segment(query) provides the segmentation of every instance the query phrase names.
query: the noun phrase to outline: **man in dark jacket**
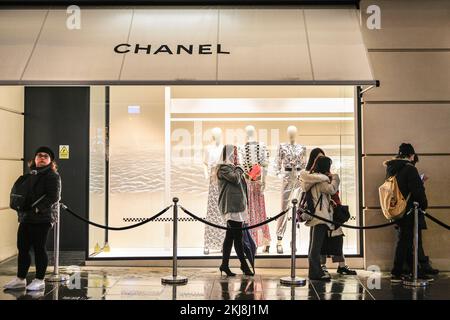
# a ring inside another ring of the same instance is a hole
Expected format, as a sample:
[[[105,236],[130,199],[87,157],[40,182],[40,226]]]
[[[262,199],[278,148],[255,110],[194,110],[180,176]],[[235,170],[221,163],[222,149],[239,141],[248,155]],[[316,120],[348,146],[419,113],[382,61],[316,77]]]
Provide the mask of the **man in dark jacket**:
[[[402,143],[399,148],[398,155],[393,159],[384,163],[386,166],[386,177],[396,176],[400,191],[405,199],[409,197],[406,209],[407,214],[414,206],[413,203],[418,202],[420,210],[427,210],[428,203],[423,182],[416,168],[413,163],[417,157],[414,149],[412,145],[407,143]],[[414,214],[411,212],[397,222],[398,232],[398,238],[396,247],[391,282],[402,282],[403,265],[406,263],[409,269],[412,270],[413,260],[413,242]],[[422,213],[419,213],[419,229],[426,228],[425,218]]]
[[[27,290],[36,291],[40,291],[44,290],[45,286],[44,278],[48,264],[48,256],[46,250],[46,244],[48,233],[58,217],[59,211],[59,204],[61,189],[61,182],[54,159],[54,153],[49,147],[41,147],[36,150],[34,159],[30,163],[30,174],[27,178],[28,187],[27,192],[28,203],[26,209],[18,211],[19,222],[20,222],[17,235],[18,259],[18,266],[17,277],[4,286],[7,289],[20,289],[26,286]],[[30,251],[32,246],[35,254],[36,273],[36,277],[27,287],[26,278],[31,262]]]

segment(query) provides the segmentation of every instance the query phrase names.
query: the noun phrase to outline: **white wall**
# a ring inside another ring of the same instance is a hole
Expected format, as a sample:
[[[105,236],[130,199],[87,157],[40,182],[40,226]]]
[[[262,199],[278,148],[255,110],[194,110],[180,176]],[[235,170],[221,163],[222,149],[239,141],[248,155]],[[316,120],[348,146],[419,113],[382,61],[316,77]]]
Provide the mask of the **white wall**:
[[[22,172],[23,143],[24,117],[16,112],[22,113],[24,108],[24,87],[14,87],[0,86],[0,261],[8,258],[16,254],[16,235],[18,222],[16,212],[9,208],[9,193],[12,185],[17,178]]]

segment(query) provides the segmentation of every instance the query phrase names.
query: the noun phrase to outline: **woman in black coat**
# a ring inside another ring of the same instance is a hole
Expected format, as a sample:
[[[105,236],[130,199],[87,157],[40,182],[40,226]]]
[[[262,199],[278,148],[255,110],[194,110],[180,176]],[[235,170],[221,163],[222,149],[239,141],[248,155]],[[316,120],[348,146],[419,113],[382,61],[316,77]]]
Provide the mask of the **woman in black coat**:
[[[43,290],[45,286],[44,278],[48,264],[48,256],[46,250],[46,242],[49,231],[55,223],[59,213],[59,203],[61,191],[61,181],[54,158],[54,153],[49,147],[41,147],[36,150],[34,159],[29,162],[30,171],[30,175],[27,179],[28,185],[28,196],[30,200],[27,209],[18,211],[19,225],[17,237],[18,257],[18,266],[17,277],[5,285],[5,289],[17,289],[26,287],[27,290],[36,291]],[[26,283],[26,278],[31,263],[30,250],[32,246],[34,250],[36,269],[36,277],[27,287]]]

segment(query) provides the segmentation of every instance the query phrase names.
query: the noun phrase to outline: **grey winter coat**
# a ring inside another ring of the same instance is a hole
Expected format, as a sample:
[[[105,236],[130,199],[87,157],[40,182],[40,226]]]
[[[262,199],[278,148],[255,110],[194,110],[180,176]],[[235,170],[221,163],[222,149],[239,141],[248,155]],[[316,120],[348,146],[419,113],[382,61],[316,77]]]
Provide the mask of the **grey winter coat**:
[[[245,180],[243,168],[229,164],[220,164],[218,170],[218,177],[219,199],[218,201],[219,205],[219,209],[222,214],[242,212],[247,208],[247,188]]]

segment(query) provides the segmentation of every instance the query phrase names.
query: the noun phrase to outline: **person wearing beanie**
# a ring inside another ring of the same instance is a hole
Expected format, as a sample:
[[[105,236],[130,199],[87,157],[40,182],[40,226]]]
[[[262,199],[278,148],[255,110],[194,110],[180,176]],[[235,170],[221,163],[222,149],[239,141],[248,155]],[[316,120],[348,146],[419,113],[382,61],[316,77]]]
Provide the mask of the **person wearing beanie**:
[[[46,250],[46,244],[48,233],[56,221],[59,213],[59,205],[61,190],[61,180],[57,170],[54,153],[49,147],[43,146],[37,149],[34,155],[34,159],[29,161],[30,172],[24,176],[28,184],[26,205],[23,210],[18,211],[19,226],[17,236],[18,260],[18,268],[16,277],[5,285],[4,288],[9,290],[26,288],[31,291],[41,291],[45,289],[45,284],[44,279],[48,264],[48,256]],[[27,286],[26,278],[31,263],[30,250],[32,246],[34,250],[36,269],[36,275],[34,280]]]
[[[47,153],[45,154],[49,155],[51,161],[54,161],[55,157],[54,153],[49,147],[45,146],[42,146],[38,148],[35,153],[35,156],[40,153]]]
[[[408,199],[405,213],[408,212],[414,207],[413,202],[419,203],[419,208],[426,211],[428,204],[424,184],[414,164],[419,160],[412,145],[408,143],[402,143],[399,147],[397,156],[394,159],[384,162],[386,169],[386,178],[396,176],[397,181],[400,191],[405,199]],[[413,239],[414,215],[410,213],[397,221],[398,237],[395,251],[394,264],[390,274],[392,274],[391,281],[394,283],[401,282],[404,274],[404,264],[406,264],[409,271],[413,270],[413,249],[412,245]],[[426,226],[423,214],[419,214],[419,229],[424,229]],[[430,280],[427,275],[419,273],[419,277]],[[422,234],[419,231],[419,236]]]

